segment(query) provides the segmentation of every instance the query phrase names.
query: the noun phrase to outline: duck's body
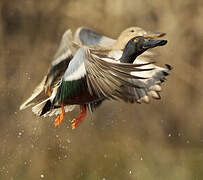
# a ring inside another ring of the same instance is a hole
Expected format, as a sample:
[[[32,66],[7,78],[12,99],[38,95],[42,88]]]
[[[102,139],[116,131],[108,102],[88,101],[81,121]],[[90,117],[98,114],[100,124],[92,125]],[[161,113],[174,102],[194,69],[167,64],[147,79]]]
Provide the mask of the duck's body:
[[[39,115],[52,115],[60,112],[62,113],[57,119],[55,125],[59,125],[64,117],[65,112],[73,109],[75,105],[80,105],[82,111],[80,115],[75,121],[72,127],[76,127],[87,112],[85,112],[86,106],[91,111],[100,104],[101,104],[104,99],[121,99],[128,102],[148,102],[150,93],[152,91],[151,96],[155,98],[159,97],[160,88],[153,89],[153,87],[159,86],[164,77],[169,70],[170,69],[160,68],[152,64],[142,61],[145,57],[135,65],[129,66],[127,74],[125,71],[127,66],[121,68],[116,65],[114,66],[123,72],[124,72],[122,82],[115,87],[115,83],[112,85],[112,79],[108,82],[99,81],[97,82],[94,70],[96,66],[93,67],[89,73],[87,63],[93,64],[97,61],[93,62],[89,61],[92,57],[100,60],[103,58],[104,62],[107,61],[114,62],[113,64],[109,63],[105,63],[100,70],[102,73],[104,66],[108,69],[104,74],[108,74],[109,69],[107,67],[116,63],[125,62],[121,56],[123,52],[123,45],[127,38],[122,38],[121,44],[110,38],[106,37],[102,37],[98,38],[100,35],[95,38],[95,33],[84,33],[87,30],[83,29],[83,34],[79,39],[81,39],[80,44],[87,42],[87,45],[103,44],[105,48],[96,47],[88,49],[80,46],[76,48],[72,42],[72,35],[71,31],[67,31],[64,35],[61,44],[49,71],[47,75],[38,87],[36,91],[21,107],[23,109],[34,103],[38,104],[32,108],[34,112]],[[139,67],[139,71],[145,72],[147,76],[150,69],[155,71],[149,76],[153,82],[149,83],[136,74],[135,67]],[[145,85],[145,88],[134,88],[138,85]],[[135,60],[136,57],[130,57],[131,63]],[[121,83],[128,84],[123,88],[119,88],[124,85]],[[104,77],[101,72],[99,78]],[[105,92],[105,88],[108,88],[108,92]],[[122,74],[120,71],[117,77]],[[88,75],[92,73],[93,77]],[[92,84],[89,83],[91,78]],[[92,56],[89,60],[88,56]],[[148,71],[144,71],[147,67]],[[133,95],[128,95],[133,92]],[[146,63],[145,65],[138,65]],[[60,111],[59,107],[63,109]],[[78,42],[77,38],[74,39]],[[109,89],[110,86],[114,87]],[[162,36],[161,32],[159,36]],[[82,55],[83,57],[78,57]],[[132,77],[136,76],[136,78]]]

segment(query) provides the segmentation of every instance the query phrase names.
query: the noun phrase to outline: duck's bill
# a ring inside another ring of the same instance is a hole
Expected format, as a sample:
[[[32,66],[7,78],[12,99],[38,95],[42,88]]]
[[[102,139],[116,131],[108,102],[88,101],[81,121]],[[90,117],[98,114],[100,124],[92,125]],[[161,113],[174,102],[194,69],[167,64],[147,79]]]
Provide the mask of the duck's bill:
[[[167,42],[167,40],[159,40],[149,39],[145,39],[143,46],[144,50],[145,49],[153,48],[159,46],[164,46]]]
[[[146,31],[146,34],[143,36],[146,38],[154,39],[165,36],[166,34],[167,33],[158,32]]]

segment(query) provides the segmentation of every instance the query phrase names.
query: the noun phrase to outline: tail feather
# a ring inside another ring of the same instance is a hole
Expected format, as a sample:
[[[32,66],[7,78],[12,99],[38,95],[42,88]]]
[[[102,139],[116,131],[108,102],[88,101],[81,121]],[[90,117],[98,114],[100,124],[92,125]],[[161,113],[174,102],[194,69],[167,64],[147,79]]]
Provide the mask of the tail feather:
[[[20,110],[22,110],[34,105],[38,103],[43,99],[47,98],[46,94],[44,92],[44,88],[46,77],[46,75],[41,82],[35,89],[30,97],[20,106]]]
[[[53,90],[52,95],[48,98],[34,106],[32,109],[33,113],[37,115],[37,116],[41,116],[45,117],[50,116],[61,114],[61,110],[60,106],[56,107],[53,106],[53,102],[57,92],[58,87],[55,87]],[[63,108],[65,108],[65,112],[68,112],[73,110],[76,106],[77,105],[67,105]]]
[[[33,113],[39,116],[41,116],[52,109],[53,107],[53,105],[52,104],[57,92],[58,86],[57,86],[53,89],[52,94],[49,98],[48,98],[34,106],[32,109]]]
[[[56,116],[60,114],[61,114],[61,109],[60,107],[54,108],[52,108],[52,104],[50,99],[49,98],[44,101],[36,105],[32,108],[33,113],[38,116],[42,116],[45,117],[49,116],[50,117],[54,115],[56,115]],[[67,105],[63,108],[65,108],[65,112],[69,112],[74,110],[73,109],[77,106],[75,105]]]
[[[50,104],[51,106],[51,103],[50,98],[47,98],[47,99],[38,104],[33,107],[32,108],[33,113],[37,115],[38,116],[42,116],[43,115],[42,112],[45,113],[45,110],[47,110],[51,108]]]
[[[52,104],[50,100],[48,100],[45,104],[43,108],[42,107],[42,112],[41,110],[40,116],[44,115],[46,112],[50,111]]]

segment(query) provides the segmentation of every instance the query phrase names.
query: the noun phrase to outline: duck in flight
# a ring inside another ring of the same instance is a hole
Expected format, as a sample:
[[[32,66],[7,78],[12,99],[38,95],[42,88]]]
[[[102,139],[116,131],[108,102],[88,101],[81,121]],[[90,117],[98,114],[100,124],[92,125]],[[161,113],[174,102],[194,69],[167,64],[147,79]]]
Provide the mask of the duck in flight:
[[[94,55],[94,48],[82,47],[78,49],[65,72],[64,76],[58,85],[53,90],[51,96],[44,101],[32,108],[40,113],[40,117],[53,109],[61,107],[61,114],[57,118],[54,125],[57,126],[63,121],[65,113],[64,105],[80,105],[81,109],[80,115],[72,121],[72,128],[77,127],[84,118],[86,114],[86,104],[97,102],[105,99],[114,100],[121,100],[129,102],[135,101],[135,94],[133,89],[143,89],[147,92],[147,84],[138,80],[144,80],[152,78],[150,77],[142,77],[142,74],[136,76],[136,72],[144,72],[153,70],[153,68],[144,68],[152,63],[137,64],[133,64],[134,60],[147,49],[165,45],[168,42],[165,40],[153,40],[140,36],[133,38],[128,42],[123,51],[122,57],[116,61],[108,57],[99,57],[98,53]],[[170,69],[168,65],[161,73],[159,81],[167,75]]]
[[[50,97],[41,102],[33,107],[33,110],[36,114],[45,116],[48,115],[52,115],[59,111],[59,107],[61,107],[61,113],[57,118],[55,122],[55,126],[58,126],[62,121],[64,117],[65,111],[69,111],[73,106],[70,105],[79,104],[82,111],[78,118],[74,119],[72,126],[73,128],[77,127],[84,118],[86,113],[86,107],[91,111],[105,99],[121,99],[128,102],[148,102],[151,95],[154,98],[160,98],[159,93],[160,89],[160,83],[164,81],[165,77],[170,69],[170,65],[165,68],[161,68],[145,61],[141,61],[135,64],[130,64],[134,62],[135,58],[150,48],[167,44],[165,40],[153,40],[154,38],[137,37],[131,39],[127,44],[123,50],[117,50],[118,44],[113,48],[101,49],[95,48],[81,47],[75,51],[75,55],[69,60],[68,64],[65,63],[59,64],[64,61],[70,52],[70,46],[66,38],[67,47],[65,52],[63,48],[59,48],[58,54],[63,54],[57,57],[52,65],[51,70],[34,92],[38,92],[41,87],[48,89],[47,93]],[[116,61],[114,57],[108,57],[110,52],[114,49],[117,54],[121,53],[122,57]],[[57,82],[56,88],[54,85],[50,91],[46,86],[50,76],[53,77],[50,82],[53,83],[53,80]],[[30,101],[21,106],[21,109],[33,103],[33,96]],[[117,41],[106,38],[113,43],[111,46]],[[102,42],[107,42],[104,36]],[[60,69],[59,74],[54,71]],[[53,78],[58,77],[57,81]],[[67,70],[60,70],[64,69],[65,66]],[[147,77],[142,77],[143,74]],[[62,80],[59,79],[62,75]],[[103,70],[105,66],[106,71]]]

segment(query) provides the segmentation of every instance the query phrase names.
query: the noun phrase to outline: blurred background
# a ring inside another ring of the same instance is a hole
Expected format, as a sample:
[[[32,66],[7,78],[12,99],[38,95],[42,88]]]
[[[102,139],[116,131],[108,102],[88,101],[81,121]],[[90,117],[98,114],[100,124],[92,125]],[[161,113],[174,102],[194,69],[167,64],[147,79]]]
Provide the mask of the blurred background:
[[[34,180],[38,179],[59,180],[63,179],[78,180],[163,180],[200,180],[203,176],[203,95],[202,89],[203,57],[202,49],[203,44],[203,5],[201,0],[170,0],[166,1],[158,0],[99,0],[45,0],[41,1],[29,0],[0,0],[0,7],[0,129],[0,179],[7,180]],[[70,120],[79,113],[79,108],[71,113],[66,114],[65,120],[59,128],[54,127],[55,117],[49,118],[40,118],[33,115],[30,109],[19,112],[19,106],[29,95],[45,74],[58,46],[63,33],[70,27],[73,31],[80,26],[86,26],[113,38],[117,38],[120,32],[124,29],[131,26],[138,26],[148,30],[166,32],[166,38],[169,42],[166,46],[155,49],[158,56],[156,60],[159,65],[171,64],[174,68],[163,87],[162,97],[160,101],[153,100],[149,105],[129,104],[118,102],[105,102],[91,117],[90,113],[83,123],[75,131],[70,128]]]

